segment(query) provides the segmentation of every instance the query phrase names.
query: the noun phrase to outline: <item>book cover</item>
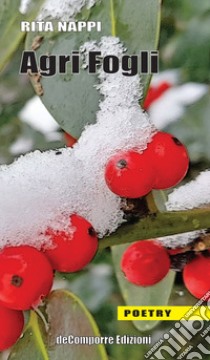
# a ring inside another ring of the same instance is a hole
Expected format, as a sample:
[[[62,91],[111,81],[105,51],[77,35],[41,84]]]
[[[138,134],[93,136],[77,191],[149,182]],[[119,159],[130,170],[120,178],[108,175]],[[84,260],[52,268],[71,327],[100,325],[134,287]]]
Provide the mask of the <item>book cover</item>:
[[[210,103],[209,96],[210,2],[155,0],[50,0],[3,0],[0,5],[0,190],[0,316],[1,320],[0,341],[0,360],[43,360],[70,359],[74,360],[177,359],[209,359],[210,349],[209,333],[210,265],[210,226],[209,117]]]

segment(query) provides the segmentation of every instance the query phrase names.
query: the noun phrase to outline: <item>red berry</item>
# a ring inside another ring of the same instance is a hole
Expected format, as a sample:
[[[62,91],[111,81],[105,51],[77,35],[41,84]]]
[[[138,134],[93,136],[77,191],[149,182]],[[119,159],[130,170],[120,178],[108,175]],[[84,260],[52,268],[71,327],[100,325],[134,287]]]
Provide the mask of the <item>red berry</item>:
[[[87,220],[80,216],[74,214],[70,218],[71,225],[69,232],[65,231],[55,231],[49,228],[46,233],[51,239],[54,246],[52,249],[44,249],[45,253],[52,265],[53,269],[63,272],[75,272],[80,270],[86,266],[93,258],[96,253],[98,246],[98,241],[96,233],[91,224]]]
[[[184,283],[189,292],[194,296],[199,299],[204,295],[210,290],[210,259],[209,257],[205,257],[201,255],[198,255],[197,257],[187,264],[184,268],[183,273],[183,277]],[[209,296],[206,300],[210,299],[210,294]]]
[[[154,170],[149,161],[148,160],[147,153],[146,151],[141,154],[131,150],[119,152],[111,157],[106,165],[105,172],[105,178],[107,185],[111,191],[119,196],[129,198],[136,198],[141,197],[145,195],[151,191],[154,181]]]
[[[21,336],[24,325],[24,317],[22,311],[12,310],[0,305],[0,317],[1,321],[0,334],[0,351],[3,351],[7,349],[13,345],[18,339]]]
[[[153,189],[166,189],[174,186],[178,184],[185,176],[187,172],[189,165],[189,159],[187,151],[185,147],[177,138],[172,135],[168,133],[162,132],[157,132],[154,136],[149,144],[147,149],[150,160],[154,167],[156,171],[156,177],[153,185]]]
[[[5,247],[0,253],[0,303],[9,308],[19,310],[26,310],[39,304],[42,298],[48,294],[52,286],[53,278],[53,270],[48,260],[41,252],[34,248],[29,246],[19,246],[17,247]]]
[[[73,146],[77,141],[77,139],[72,136],[72,135],[65,132],[64,133],[64,139],[66,143],[67,147],[73,147]]]
[[[170,266],[170,260],[166,250],[162,246],[156,242],[152,240],[145,240],[136,242],[129,246],[123,255],[121,262],[121,268],[125,275],[128,281],[136,285],[145,286],[150,286],[155,284],[162,280],[167,274],[169,270]]]

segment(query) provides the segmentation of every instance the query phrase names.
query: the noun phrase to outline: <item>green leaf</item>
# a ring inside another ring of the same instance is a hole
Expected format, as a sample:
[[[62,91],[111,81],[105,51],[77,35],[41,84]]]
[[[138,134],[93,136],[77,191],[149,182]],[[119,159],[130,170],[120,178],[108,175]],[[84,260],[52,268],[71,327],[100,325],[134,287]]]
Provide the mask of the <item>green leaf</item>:
[[[112,267],[103,263],[97,265],[91,266],[89,270],[86,273],[80,272],[76,278],[76,279],[72,280],[72,274],[70,274],[71,278],[71,282],[70,284],[71,290],[83,300],[89,309],[94,312],[98,311],[104,302],[106,302],[110,295],[113,290],[113,284],[111,274],[112,276]]]
[[[120,264],[122,256],[128,245],[121,245],[112,247],[112,252],[114,265],[116,274],[123,297],[125,301],[126,305],[133,306],[157,306],[159,305],[164,306],[168,304],[169,299],[173,285],[174,281],[175,273],[171,271],[169,273],[162,281],[155,285],[150,287],[146,287],[136,286],[128,282],[125,278],[120,268]],[[133,321],[135,327],[141,331],[147,331],[155,327],[160,321],[153,321],[149,320],[147,321]]]
[[[69,292],[64,290],[52,291],[48,298],[45,312],[48,318],[49,328],[46,332],[44,324],[43,320],[33,311],[31,311],[29,322],[23,336],[13,348],[8,360],[59,360],[64,359],[73,360],[77,359],[84,360],[88,358],[92,360],[108,360],[104,346],[100,345],[62,344],[57,344],[56,341],[57,337],[62,336],[67,336],[71,335],[76,336],[100,336],[97,326],[92,317],[81,301],[76,296]]]
[[[25,21],[30,21],[34,20],[40,7],[44,0],[36,0],[31,1],[29,12],[25,15],[20,14],[19,9],[20,1],[8,0],[1,0],[0,5],[0,35],[1,33],[0,40],[0,72],[4,68],[7,63],[17,48],[25,33],[20,31],[20,22],[24,20]]]
[[[27,77],[18,76],[19,71],[21,54],[23,48],[21,45],[18,50],[13,56],[10,62],[6,68],[3,72],[0,77],[0,105],[1,109],[0,126],[1,128],[5,124],[15,120],[18,113],[24,105],[27,100],[32,97],[34,93],[29,81]]]
[[[81,32],[59,33],[43,33],[44,40],[37,51],[38,59],[41,54],[70,54],[74,50],[78,50],[81,45],[90,40],[99,40],[103,36],[118,36],[125,45],[128,54],[138,54],[143,50],[153,50],[157,48],[160,18],[160,1],[156,0],[132,0],[128,1],[116,0],[102,0],[96,2],[95,6],[88,10],[84,7],[76,19],[87,21],[102,21],[102,31],[98,32],[94,30],[90,33],[86,31]],[[44,104],[64,130],[70,133],[75,137],[79,137],[86,124],[94,123],[96,119],[96,112],[99,108],[99,94],[94,85],[98,84],[98,77],[89,73],[84,69],[80,69],[80,74],[71,74],[71,66],[70,64],[66,75],[56,75],[52,77],[42,78],[41,82],[43,87],[44,93],[42,99]],[[28,35],[26,43],[26,49],[30,49],[34,38],[37,34],[33,33]],[[144,76],[142,81],[146,89],[150,76]]]

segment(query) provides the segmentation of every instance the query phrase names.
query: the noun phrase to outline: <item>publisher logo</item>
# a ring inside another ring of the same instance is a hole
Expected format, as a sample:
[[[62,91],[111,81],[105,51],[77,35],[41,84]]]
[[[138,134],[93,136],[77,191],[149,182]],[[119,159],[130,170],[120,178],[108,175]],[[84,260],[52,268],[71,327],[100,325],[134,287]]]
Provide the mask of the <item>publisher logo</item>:
[[[202,305],[205,300],[209,298],[210,292],[209,290],[193,307],[191,307],[181,319],[182,320],[177,321],[172,328],[160,338],[145,355],[145,359],[168,359],[169,356],[179,360],[180,359],[203,359],[203,357],[210,353],[210,337],[208,334],[210,330],[210,325],[207,327],[205,327],[205,321],[209,321],[210,317],[209,313],[210,307],[210,301],[209,299],[206,306]],[[196,336],[196,345],[188,343]]]

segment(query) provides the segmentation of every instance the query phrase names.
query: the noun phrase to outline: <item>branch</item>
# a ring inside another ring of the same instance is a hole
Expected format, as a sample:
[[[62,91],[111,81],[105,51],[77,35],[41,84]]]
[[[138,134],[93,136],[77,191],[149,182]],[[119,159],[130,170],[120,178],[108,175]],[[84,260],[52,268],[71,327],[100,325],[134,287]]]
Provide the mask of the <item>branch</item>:
[[[182,233],[209,228],[210,226],[210,208],[203,208],[201,209],[196,209],[183,211],[163,212],[158,212],[146,215],[145,217],[140,218],[137,222],[132,224],[126,223],[121,226],[116,232],[112,234],[108,237],[104,237],[99,243],[99,250],[115,245],[119,245],[136,241],[140,240],[149,239]]]

